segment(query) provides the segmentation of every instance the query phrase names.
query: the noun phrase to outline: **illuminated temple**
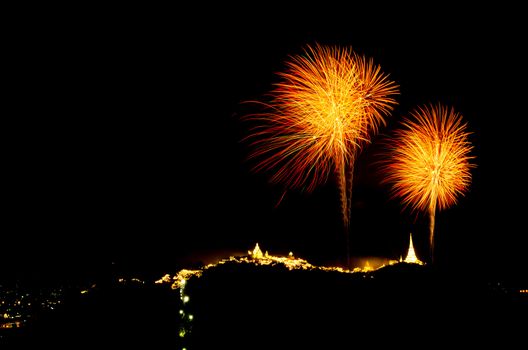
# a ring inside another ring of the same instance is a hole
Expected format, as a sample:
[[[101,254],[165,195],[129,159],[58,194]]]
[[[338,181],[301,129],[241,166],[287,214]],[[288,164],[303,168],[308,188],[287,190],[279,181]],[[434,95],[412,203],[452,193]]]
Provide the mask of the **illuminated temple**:
[[[257,242],[253,250],[248,250],[248,255],[244,256],[231,256],[226,259],[222,259],[214,263],[209,264],[195,270],[185,269],[180,270],[173,278],[168,273],[154,283],[160,284],[163,283],[172,283],[171,288],[183,290],[188,280],[193,276],[200,278],[204,272],[219,265],[228,264],[240,264],[269,265],[269,266],[280,265],[284,266],[289,270],[311,270],[330,271],[342,273],[366,273],[371,272],[386,266],[385,264],[375,267],[371,266],[368,260],[364,267],[356,267],[352,270],[338,267],[314,266],[304,259],[294,256],[293,252],[289,252],[287,256],[275,256],[270,254],[266,250],[264,254]],[[411,240],[409,251],[404,262],[424,265],[421,261],[416,258]],[[387,265],[397,264],[397,260],[388,260]]]
[[[412,234],[410,234],[410,241],[408,251],[406,256],[404,260],[405,263],[412,263],[422,265],[424,265],[424,263],[418,259],[415,253],[415,252],[412,239]]]

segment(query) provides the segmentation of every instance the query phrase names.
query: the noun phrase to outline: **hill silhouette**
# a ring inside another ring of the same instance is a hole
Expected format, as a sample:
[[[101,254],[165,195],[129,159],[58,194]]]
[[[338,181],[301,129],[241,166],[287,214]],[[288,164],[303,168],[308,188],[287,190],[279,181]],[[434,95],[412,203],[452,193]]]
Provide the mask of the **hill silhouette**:
[[[477,278],[471,278],[471,268],[456,275],[420,265],[400,263],[369,272],[346,273],[313,269],[290,269],[285,265],[278,264],[266,265],[229,261],[201,271],[201,277],[190,277],[183,289],[171,290],[167,285],[141,284],[103,284],[84,295],[70,295],[59,311],[39,316],[20,335],[9,340],[8,345],[18,348],[25,346],[50,346],[56,348],[69,348],[115,346],[119,348],[160,348],[164,346],[191,349],[242,349],[261,348],[284,349],[347,349],[362,346],[377,348],[383,346],[417,348],[427,346],[479,345],[493,343],[506,347],[518,343],[528,309],[527,298],[503,286],[482,282]]]
[[[249,344],[256,344],[260,347],[301,349],[318,348],[317,344],[325,344],[324,348],[352,348],[357,344],[365,344],[370,347],[391,346],[415,347],[434,344],[452,345],[456,341],[474,344],[499,341],[503,344],[520,338],[520,317],[528,311],[526,303],[488,286],[443,273],[427,267],[402,263],[385,267],[373,272],[349,274],[330,271],[306,270],[289,270],[285,267],[227,263],[205,271],[201,278],[191,278],[185,289],[189,301],[185,311],[193,314],[191,331],[186,342],[189,349],[234,348],[247,349]]]

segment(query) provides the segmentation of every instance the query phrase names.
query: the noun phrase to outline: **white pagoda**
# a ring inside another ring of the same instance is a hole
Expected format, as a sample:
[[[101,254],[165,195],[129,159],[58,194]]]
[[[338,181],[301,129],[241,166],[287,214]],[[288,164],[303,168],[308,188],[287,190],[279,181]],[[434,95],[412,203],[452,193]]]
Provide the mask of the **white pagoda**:
[[[408,250],[407,255],[404,260],[405,263],[412,263],[422,265],[424,265],[424,263],[418,259],[415,253],[414,246],[413,248],[412,234],[410,234],[410,241]]]

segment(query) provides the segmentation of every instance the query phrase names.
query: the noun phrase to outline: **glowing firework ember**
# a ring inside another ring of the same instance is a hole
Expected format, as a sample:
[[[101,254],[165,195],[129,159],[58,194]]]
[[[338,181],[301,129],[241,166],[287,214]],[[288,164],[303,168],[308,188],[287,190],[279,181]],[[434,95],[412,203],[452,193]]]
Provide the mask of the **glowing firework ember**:
[[[286,71],[279,74],[281,80],[271,94],[272,98],[270,103],[265,105],[270,112],[249,116],[258,124],[252,130],[251,138],[254,149],[252,157],[258,159],[257,171],[273,171],[272,182],[285,184],[286,188],[296,188],[310,192],[319,184],[325,182],[332,173],[337,174],[341,200],[344,226],[347,232],[349,217],[353,169],[356,156],[362,145],[370,140],[371,135],[377,132],[380,125],[385,125],[385,117],[396,103],[393,97],[398,93],[398,86],[387,77],[373,61],[357,55],[349,48],[316,46],[305,49],[304,55],[292,57],[288,63]]]
[[[393,196],[401,198],[405,206],[409,207],[413,210],[428,211],[430,218],[430,239],[431,259],[433,259],[434,243],[434,227],[436,207],[442,210],[456,203],[457,199],[467,191],[471,182],[471,176],[470,169],[475,165],[469,164],[472,158],[469,154],[472,148],[468,140],[467,124],[463,123],[461,115],[441,105],[431,106],[418,107],[411,115],[415,120],[407,119],[403,122],[404,129],[397,131],[393,149],[391,150],[386,164],[387,176],[386,181],[392,184]]]

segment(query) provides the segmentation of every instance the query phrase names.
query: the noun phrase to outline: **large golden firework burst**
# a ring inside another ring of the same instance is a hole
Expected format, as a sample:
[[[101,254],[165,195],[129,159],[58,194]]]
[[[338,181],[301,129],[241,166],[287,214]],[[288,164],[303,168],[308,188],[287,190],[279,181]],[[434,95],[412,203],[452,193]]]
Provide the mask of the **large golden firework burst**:
[[[358,55],[350,48],[332,47],[316,45],[307,47],[302,55],[291,57],[284,72],[279,73],[280,81],[271,93],[271,102],[264,104],[268,110],[264,113],[250,116],[257,124],[252,130],[251,138],[253,149],[251,157],[258,160],[255,171],[271,171],[271,182],[284,184],[288,189],[295,188],[310,192],[318,185],[326,181],[333,173],[337,174],[340,191],[344,226],[348,229],[353,169],[356,155],[385,122],[385,118],[397,103],[394,98],[398,93],[398,86],[388,78],[372,60]]]
[[[436,209],[442,210],[456,203],[458,198],[467,191],[471,182],[471,174],[470,170],[474,165],[470,162],[473,158],[470,154],[472,147],[468,139],[467,124],[462,121],[462,116],[453,110],[439,104],[419,107],[411,113],[411,118],[406,118],[403,122],[403,128],[397,131],[385,166],[386,174],[386,181],[391,184],[393,196],[401,199],[404,205],[416,211],[424,211],[429,213],[430,219],[430,245],[432,258],[434,247],[434,225]]]

